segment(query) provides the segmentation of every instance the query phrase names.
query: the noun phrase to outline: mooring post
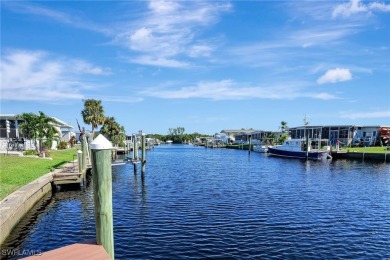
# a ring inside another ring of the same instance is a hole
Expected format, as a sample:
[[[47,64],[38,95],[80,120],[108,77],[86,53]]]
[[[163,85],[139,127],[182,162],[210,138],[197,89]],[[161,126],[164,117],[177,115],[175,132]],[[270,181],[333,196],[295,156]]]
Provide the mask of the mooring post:
[[[77,151],[78,168],[78,173],[82,173],[82,151],[80,150]]]
[[[146,163],[146,137],[144,133],[142,133],[142,155],[141,159],[142,163],[141,173],[143,174],[145,173]]]
[[[249,142],[248,153],[249,155],[251,152],[251,134],[249,134],[248,137]]]
[[[81,145],[82,153],[82,169],[83,171],[86,170],[87,166],[87,158],[86,160],[87,153],[87,149],[88,149],[86,140],[85,135],[82,139]]]
[[[139,159],[138,154],[138,148],[137,137],[135,134],[134,142],[134,146],[133,151],[135,159],[136,160],[138,160]]]
[[[134,162],[135,158],[135,151],[134,153],[135,147],[135,140],[134,142],[135,137],[133,134],[132,139],[132,159]]]
[[[112,260],[114,257],[114,250],[113,227],[112,195],[112,180],[111,157],[112,144],[103,135],[99,134],[99,136],[94,139],[91,144],[92,158],[92,171],[93,185],[94,207],[95,214],[96,236],[97,244],[102,245]]]

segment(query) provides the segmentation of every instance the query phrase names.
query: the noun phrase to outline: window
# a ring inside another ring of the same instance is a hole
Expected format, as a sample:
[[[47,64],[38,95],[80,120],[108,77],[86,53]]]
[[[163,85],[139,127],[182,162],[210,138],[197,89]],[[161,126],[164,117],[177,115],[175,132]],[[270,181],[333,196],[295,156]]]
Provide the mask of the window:
[[[348,138],[348,132],[349,132],[348,128],[343,127],[341,128],[340,129],[339,134],[339,138],[346,138],[344,139]]]

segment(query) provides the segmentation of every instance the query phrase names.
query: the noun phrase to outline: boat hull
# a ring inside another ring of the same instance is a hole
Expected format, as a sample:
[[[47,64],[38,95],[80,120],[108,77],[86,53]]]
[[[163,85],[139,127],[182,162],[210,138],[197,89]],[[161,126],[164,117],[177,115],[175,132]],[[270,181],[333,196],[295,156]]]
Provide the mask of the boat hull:
[[[306,157],[306,151],[290,151],[269,147],[268,150],[269,155],[274,156],[289,158],[305,159],[314,160],[320,160],[328,157],[328,151],[310,151]]]

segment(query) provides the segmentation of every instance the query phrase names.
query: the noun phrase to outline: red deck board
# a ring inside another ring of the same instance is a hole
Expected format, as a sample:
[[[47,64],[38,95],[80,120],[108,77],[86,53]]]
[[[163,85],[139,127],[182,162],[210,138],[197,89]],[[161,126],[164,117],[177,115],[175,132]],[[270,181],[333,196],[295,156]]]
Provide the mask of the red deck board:
[[[60,260],[81,259],[107,260],[111,259],[105,250],[102,245],[99,245],[87,243],[77,243],[71,245],[45,252],[41,254],[28,257],[23,259],[34,260],[34,259],[39,260]]]

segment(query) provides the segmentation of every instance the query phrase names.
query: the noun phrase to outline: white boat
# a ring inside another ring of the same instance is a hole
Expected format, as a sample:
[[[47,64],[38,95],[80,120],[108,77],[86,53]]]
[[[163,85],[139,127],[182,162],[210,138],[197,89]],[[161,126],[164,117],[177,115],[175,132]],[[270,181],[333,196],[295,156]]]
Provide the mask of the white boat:
[[[282,157],[303,159],[318,160],[325,158],[331,158],[329,154],[330,152],[330,148],[328,145],[328,139],[315,139],[309,140],[309,147],[306,146],[306,140],[302,139],[286,139],[282,145],[272,146],[274,147],[269,147],[268,151],[271,156],[275,156]]]
[[[255,145],[253,146],[253,150],[254,152],[263,153],[267,153],[268,151],[268,147],[272,147],[271,146],[261,145]]]

